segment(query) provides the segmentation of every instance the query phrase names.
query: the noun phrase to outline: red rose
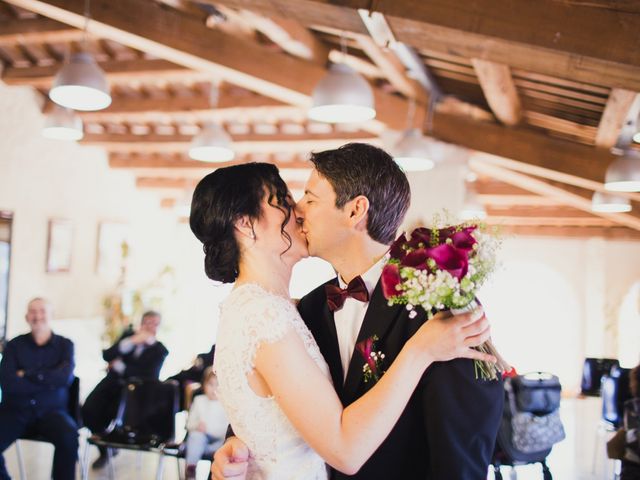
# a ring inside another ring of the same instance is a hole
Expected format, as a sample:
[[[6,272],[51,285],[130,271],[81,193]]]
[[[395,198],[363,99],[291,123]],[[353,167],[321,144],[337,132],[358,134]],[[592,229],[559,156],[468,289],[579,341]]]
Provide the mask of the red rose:
[[[382,284],[383,295],[388,299],[399,294],[399,293],[395,286],[399,285],[402,282],[399,271],[399,266],[396,264],[387,264],[383,269],[381,278]]]

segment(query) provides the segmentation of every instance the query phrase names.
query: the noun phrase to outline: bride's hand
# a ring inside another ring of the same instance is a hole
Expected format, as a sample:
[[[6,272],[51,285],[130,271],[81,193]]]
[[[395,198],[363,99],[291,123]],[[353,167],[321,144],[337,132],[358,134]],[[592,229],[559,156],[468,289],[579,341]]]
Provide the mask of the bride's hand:
[[[495,357],[471,348],[481,345],[490,338],[490,326],[480,306],[479,308],[470,312],[452,317],[449,313],[440,312],[435,315],[423,325],[410,340],[420,353],[425,355],[428,361],[447,361],[456,358],[467,358],[485,361],[496,362]]]

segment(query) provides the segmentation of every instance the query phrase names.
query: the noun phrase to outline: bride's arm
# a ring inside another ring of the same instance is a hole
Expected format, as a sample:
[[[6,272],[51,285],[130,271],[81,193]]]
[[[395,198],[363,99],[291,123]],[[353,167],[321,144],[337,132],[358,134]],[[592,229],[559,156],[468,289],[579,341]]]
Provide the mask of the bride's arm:
[[[438,315],[424,324],[420,329],[406,344],[389,369],[368,393],[346,408],[343,407],[331,383],[323,374],[307,352],[301,339],[291,328],[282,339],[272,343],[261,343],[255,355],[255,370],[268,387],[278,404],[307,443],[333,467],[347,474],[354,474],[374,452],[390,432],[404,409],[425,369],[434,361],[444,361],[458,357],[475,358],[489,360],[493,358],[469,348],[483,343],[489,336],[488,323],[484,317],[474,323],[473,316],[476,312],[445,319]]]

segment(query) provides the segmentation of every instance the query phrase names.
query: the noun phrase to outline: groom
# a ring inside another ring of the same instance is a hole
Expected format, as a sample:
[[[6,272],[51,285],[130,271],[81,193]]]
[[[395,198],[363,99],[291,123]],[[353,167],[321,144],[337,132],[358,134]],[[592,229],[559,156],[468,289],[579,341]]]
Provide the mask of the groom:
[[[351,404],[373,386],[363,378],[364,360],[355,348],[356,343],[377,336],[375,350],[385,354],[385,369],[391,364],[408,338],[427,320],[423,313],[411,319],[403,306],[389,306],[382,293],[380,278],[389,246],[393,241],[410,204],[410,189],[405,175],[385,151],[370,145],[354,143],[312,155],[313,170],[305,188],[305,195],[295,207],[308,242],[309,254],[329,261],[339,276],[317,288],[301,299],[298,308],[329,366],[335,388],[344,406]],[[390,434],[357,474],[350,476],[332,470],[331,479],[338,480],[349,478],[367,480],[385,479],[476,480],[485,479],[501,417],[504,396],[502,381],[476,380],[472,360],[457,359],[432,365],[425,373],[411,400]],[[246,470],[247,448],[238,438],[232,436],[215,455],[212,470],[215,479],[243,478]],[[350,296],[356,286],[355,298]]]

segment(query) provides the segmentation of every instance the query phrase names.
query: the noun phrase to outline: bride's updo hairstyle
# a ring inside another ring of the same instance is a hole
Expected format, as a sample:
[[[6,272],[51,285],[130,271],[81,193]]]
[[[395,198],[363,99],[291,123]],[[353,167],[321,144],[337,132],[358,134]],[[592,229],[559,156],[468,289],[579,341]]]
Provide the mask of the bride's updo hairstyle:
[[[234,225],[239,218],[247,216],[253,221],[261,217],[261,204],[266,195],[269,204],[283,212],[284,218],[281,228],[282,235],[291,247],[291,238],[284,229],[292,213],[292,208],[287,198],[288,190],[286,184],[279,175],[278,170],[273,164],[261,163],[248,163],[218,169],[204,177],[195,188],[192,200],[190,218],[190,227],[195,236],[202,242],[205,255],[205,273],[210,279],[225,283],[234,282],[238,275],[240,249],[234,233]]]

